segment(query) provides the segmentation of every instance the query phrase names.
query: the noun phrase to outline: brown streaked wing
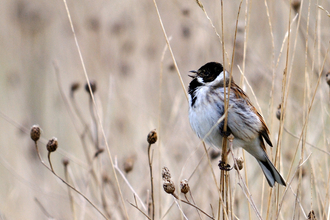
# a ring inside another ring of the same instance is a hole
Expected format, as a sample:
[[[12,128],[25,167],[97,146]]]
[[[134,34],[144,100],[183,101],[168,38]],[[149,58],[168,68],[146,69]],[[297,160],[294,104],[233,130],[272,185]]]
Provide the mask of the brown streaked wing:
[[[259,119],[262,124],[262,128],[260,132],[261,135],[270,146],[272,147],[272,143],[269,137],[269,131],[267,126],[263,118],[257,110],[252,104],[249,98],[248,97],[240,87],[236,84],[232,82],[232,84],[231,88],[237,98],[241,98],[245,99],[247,103],[251,108],[256,115],[257,115]],[[262,146],[263,147],[265,151],[266,149],[264,144],[262,144]]]

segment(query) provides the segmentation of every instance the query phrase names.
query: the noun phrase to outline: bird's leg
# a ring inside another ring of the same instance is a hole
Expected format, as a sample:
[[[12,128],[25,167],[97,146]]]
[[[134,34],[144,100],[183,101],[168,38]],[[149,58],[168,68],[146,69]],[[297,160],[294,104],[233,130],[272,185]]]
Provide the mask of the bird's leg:
[[[233,169],[233,167],[232,167],[228,164],[227,164],[223,161],[220,160],[218,165],[220,170],[222,170],[229,171]]]
[[[229,171],[233,169],[233,167],[232,167],[228,164],[227,164],[223,161],[220,160],[218,165],[221,171],[222,170]],[[225,151],[226,157],[227,157],[231,151],[230,148],[226,153]],[[231,134],[227,135],[230,136],[230,135]],[[230,133],[230,130],[229,131]]]

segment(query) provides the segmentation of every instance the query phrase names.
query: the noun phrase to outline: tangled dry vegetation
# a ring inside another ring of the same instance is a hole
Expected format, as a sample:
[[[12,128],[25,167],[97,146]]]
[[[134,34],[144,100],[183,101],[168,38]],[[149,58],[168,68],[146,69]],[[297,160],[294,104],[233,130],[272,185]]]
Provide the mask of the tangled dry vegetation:
[[[330,141],[329,136],[330,108],[330,60],[329,56],[330,38],[330,2],[325,0],[311,1],[290,0],[194,1],[65,1],[3,0],[1,10],[0,92],[1,136],[0,219],[236,219],[330,219]],[[270,130],[273,149],[268,148],[268,154],[287,182],[287,187],[269,187],[256,161],[241,150],[232,151],[228,156],[228,164],[236,169],[221,172],[217,165],[220,159],[220,152],[205,145],[193,134],[188,121],[186,90],[189,81],[188,72],[210,61],[224,62],[238,84],[244,89],[263,116]]]

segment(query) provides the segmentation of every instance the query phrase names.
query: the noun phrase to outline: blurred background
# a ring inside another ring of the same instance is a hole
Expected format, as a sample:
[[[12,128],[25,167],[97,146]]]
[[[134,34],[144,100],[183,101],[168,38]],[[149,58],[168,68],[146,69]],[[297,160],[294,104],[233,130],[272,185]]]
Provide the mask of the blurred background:
[[[55,172],[64,178],[63,157],[68,159],[69,182],[82,192],[111,219],[126,219],[107,150],[95,157],[98,147],[106,149],[100,125],[95,125],[95,112],[91,106],[90,96],[85,90],[86,79],[63,1],[27,0],[2,0],[0,4],[0,127],[0,219],[102,219],[101,215],[80,196],[72,192],[75,210],[72,211],[68,188],[39,162],[34,142],[29,137],[31,125],[38,124],[42,130],[42,138],[38,143],[43,160],[48,164],[46,142],[54,136],[58,139],[59,148],[51,157]],[[149,0],[131,1],[68,1],[68,6],[88,77],[96,83],[95,95],[96,107],[114,161],[144,203],[150,200],[150,187],[147,134],[155,128],[158,134],[157,144],[152,145],[156,219],[182,219],[180,211],[173,201],[173,197],[162,191],[161,168],[167,166],[171,172],[173,181],[178,187],[181,179],[188,179],[194,200],[199,207],[208,213],[217,213],[218,195],[202,144],[190,128],[188,117],[188,103],[164,37],[153,1]],[[270,130],[274,149],[267,148],[269,155],[274,156],[277,148],[280,122],[274,116],[281,101],[283,73],[287,62],[287,85],[288,96],[285,109],[284,128],[281,143],[279,170],[287,181],[292,181],[292,188],[285,193],[280,219],[304,219],[312,209],[319,220],[329,216],[329,151],[329,87],[326,81],[326,74],[330,69],[328,51],[330,35],[330,17],[318,5],[330,11],[330,2],[325,0],[311,1],[278,1],[246,0],[242,4],[238,21],[233,71],[234,80],[245,90],[254,105],[259,107]],[[221,42],[210,22],[196,1],[156,1],[186,90],[190,81],[187,73],[211,61],[223,62]],[[276,206],[267,213],[268,198],[278,190],[270,191],[259,166],[253,158],[245,154],[249,189],[258,208],[264,218],[276,219]],[[233,52],[236,22],[240,1],[224,1],[224,40],[227,56],[225,65],[228,70]],[[237,174],[231,170],[231,181],[235,214],[240,219],[249,219],[248,202],[238,184]],[[143,215],[128,202],[134,203],[133,193],[121,175],[117,172],[119,184],[130,219],[146,219]],[[204,8],[218,33],[222,36],[221,23],[221,1],[203,1]],[[199,219],[198,213],[191,207],[182,204],[183,210],[189,219]],[[219,174],[217,164],[220,157],[215,156],[211,164],[218,180]],[[307,129],[302,133],[310,103],[314,103],[308,118]],[[298,173],[293,173],[304,159],[300,181]],[[291,30],[288,53],[287,32],[291,20]],[[281,187],[277,199],[281,202],[285,188]],[[74,82],[81,86],[77,90],[69,90]],[[244,71],[247,81],[242,81],[240,69]],[[234,155],[241,156],[243,151],[237,150]],[[256,219],[255,213],[251,211],[250,219]],[[299,143],[300,134],[305,134]]]

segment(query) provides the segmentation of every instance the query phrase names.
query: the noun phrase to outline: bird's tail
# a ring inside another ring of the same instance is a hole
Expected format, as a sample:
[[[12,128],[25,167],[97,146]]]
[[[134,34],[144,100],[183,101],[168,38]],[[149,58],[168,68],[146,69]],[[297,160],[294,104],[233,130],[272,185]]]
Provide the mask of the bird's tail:
[[[268,182],[268,184],[272,187],[274,186],[275,182],[275,181],[284,186],[286,186],[285,180],[283,178],[277,170],[269,159],[267,155],[266,156],[266,160],[262,161],[263,160],[257,160]]]

